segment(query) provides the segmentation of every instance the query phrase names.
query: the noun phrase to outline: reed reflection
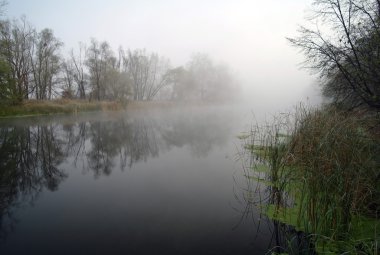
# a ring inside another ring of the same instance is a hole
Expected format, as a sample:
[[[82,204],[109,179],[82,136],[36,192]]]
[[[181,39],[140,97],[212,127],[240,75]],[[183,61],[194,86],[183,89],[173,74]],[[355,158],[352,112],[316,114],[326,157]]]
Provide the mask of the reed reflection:
[[[311,240],[311,235],[298,230],[293,226],[281,222],[269,216],[271,206],[291,206],[294,202],[285,189],[280,189],[277,185],[279,176],[276,170],[277,165],[273,164],[273,158],[263,154],[262,145],[256,142],[266,141],[271,138],[262,135],[262,127],[252,127],[250,134],[241,136],[242,146],[238,153],[240,159],[242,163],[242,172],[236,172],[234,188],[236,202],[235,209],[241,213],[241,217],[235,228],[243,224],[250,224],[252,229],[255,229],[255,235],[252,239],[256,240],[264,231],[268,231],[267,235],[270,236],[267,245],[267,254],[308,254],[312,255],[316,254],[314,245]],[[266,146],[272,146],[272,145],[266,142]]]

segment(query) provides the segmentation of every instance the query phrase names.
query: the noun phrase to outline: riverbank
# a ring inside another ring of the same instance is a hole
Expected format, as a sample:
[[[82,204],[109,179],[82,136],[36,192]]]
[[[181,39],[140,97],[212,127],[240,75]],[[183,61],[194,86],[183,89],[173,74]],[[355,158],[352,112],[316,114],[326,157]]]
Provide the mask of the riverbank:
[[[113,101],[98,101],[78,100],[74,100],[61,99],[57,100],[42,101],[38,100],[26,100],[22,103],[18,105],[0,105],[0,118],[17,117],[34,116],[43,115],[66,114],[74,114],[80,112],[105,111],[116,111],[121,110],[125,107],[119,102]]]
[[[380,224],[380,197],[379,148],[380,140],[378,131],[379,119],[375,114],[366,114],[362,112],[345,112],[332,107],[320,109],[306,109],[301,107],[293,114],[278,117],[271,125],[253,127],[249,135],[243,138],[251,160],[247,169],[251,169],[247,177],[267,186],[266,193],[267,200],[259,202],[264,214],[271,218],[285,224],[294,226],[296,230],[305,233],[314,245],[304,254],[314,254],[315,250],[319,254],[378,254],[380,238],[379,234]],[[292,254],[291,247],[282,247],[282,252]]]
[[[75,114],[81,112],[112,111],[118,111],[126,109],[136,111],[150,109],[161,109],[177,107],[199,106],[224,105],[224,104],[213,103],[202,101],[170,101],[166,100],[162,101],[129,101],[124,103],[117,101],[98,101],[78,100],[58,99],[56,100],[48,100],[44,101],[40,100],[26,100],[18,105],[0,104],[0,118],[24,117],[31,116],[65,114]]]

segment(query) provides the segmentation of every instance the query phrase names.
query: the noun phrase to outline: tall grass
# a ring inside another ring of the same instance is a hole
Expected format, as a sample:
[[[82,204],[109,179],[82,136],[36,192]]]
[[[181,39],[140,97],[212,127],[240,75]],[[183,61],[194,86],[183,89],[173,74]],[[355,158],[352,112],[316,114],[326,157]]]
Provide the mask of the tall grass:
[[[376,116],[369,116],[359,113],[346,113],[333,108],[329,108],[313,110],[302,107],[298,107],[294,115],[279,116],[272,124],[254,128],[251,133],[251,145],[246,147],[252,151],[254,159],[254,171],[262,169],[261,165],[267,166],[267,180],[270,190],[268,200],[271,216],[297,226],[304,231],[312,234],[319,250],[328,250],[336,252],[344,252],[348,251],[360,254],[379,254],[379,241],[380,181],[380,153],[379,138],[375,131],[379,121]],[[327,242],[329,247],[323,247]]]

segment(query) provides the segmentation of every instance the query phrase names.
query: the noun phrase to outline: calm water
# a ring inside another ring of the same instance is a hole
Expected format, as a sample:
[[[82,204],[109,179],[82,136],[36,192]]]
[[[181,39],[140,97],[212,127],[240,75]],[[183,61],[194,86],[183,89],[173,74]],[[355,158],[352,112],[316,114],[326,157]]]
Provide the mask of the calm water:
[[[263,254],[276,245],[276,225],[265,219],[261,219],[257,209],[245,203],[247,193],[244,175],[237,157],[237,148],[240,142],[236,137],[242,131],[247,128],[244,123],[249,123],[250,114],[244,115],[238,108],[226,107],[183,107],[179,109],[139,110],[116,113],[93,113],[74,116],[44,117],[0,121],[0,254]]]

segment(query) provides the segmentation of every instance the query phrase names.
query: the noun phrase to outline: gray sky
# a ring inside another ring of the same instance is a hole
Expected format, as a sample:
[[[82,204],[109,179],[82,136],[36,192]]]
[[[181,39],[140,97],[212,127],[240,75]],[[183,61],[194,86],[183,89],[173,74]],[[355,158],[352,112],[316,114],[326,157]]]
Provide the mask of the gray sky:
[[[299,63],[303,60],[303,56],[290,46],[284,37],[296,35],[297,25],[304,22],[305,11],[311,4],[311,0],[202,0],[66,0],[10,0],[7,9],[7,17],[17,18],[25,14],[30,23],[40,30],[46,27],[53,29],[56,36],[64,42],[66,52],[72,47],[76,48],[79,41],[87,43],[93,37],[99,40],[107,40],[115,50],[121,45],[125,48],[145,48],[150,51],[154,51],[170,59],[173,66],[182,65],[189,60],[192,53],[199,52],[206,53],[216,61],[228,64],[238,75],[246,90],[246,94],[255,101],[281,100],[286,103],[306,98],[306,93],[310,93],[313,79],[306,70],[299,70]]]

